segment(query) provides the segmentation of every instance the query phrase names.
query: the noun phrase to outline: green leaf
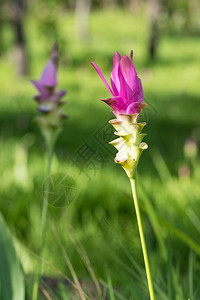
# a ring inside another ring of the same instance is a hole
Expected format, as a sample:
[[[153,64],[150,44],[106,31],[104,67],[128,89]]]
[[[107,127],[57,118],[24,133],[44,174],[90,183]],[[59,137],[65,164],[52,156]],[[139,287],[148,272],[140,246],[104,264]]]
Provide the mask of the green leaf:
[[[108,288],[109,292],[110,300],[115,300],[114,291],[113,292],[112,281],[109,273],[107,274]]]
[[[7,300],[24,300],[25,296],[24,278],[20,263],[17,256],[12,240],[11,235],[3,218],[0,212],[0,299]]]
[[[192,249],[199,255],[200,255],[200,247],[198,243],[196,242],[189,236],[177,228],[172,225],[162,218],[160,217],[158,217],[158,220],[166,227],[167,227],[170,232],[176,236],[183,242]]]
[[[154,232],[160,247],[161,253],[161,254],[166,262],[167,260],[167,253],[164,241],[164,239],[162,236],[162,230],[160,225],[158,219],[157,215],[151,202],[148,197],[143,188],[141,188],[142,196],[143,202],[144,200],[145,209],[150,219]]]

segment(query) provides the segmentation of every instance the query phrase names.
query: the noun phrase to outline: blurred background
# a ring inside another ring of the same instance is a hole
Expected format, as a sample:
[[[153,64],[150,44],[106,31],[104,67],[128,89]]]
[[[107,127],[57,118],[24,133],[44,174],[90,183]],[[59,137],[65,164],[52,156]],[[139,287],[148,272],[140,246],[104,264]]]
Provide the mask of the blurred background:
[[[93,282],[83,253],[87,253],[96,276],[104,288],[112,284],[116,299],[149,299],[139,237],[130,189],[129,182],[122,168],[114,163],[115,149],[107,143],[113,139],[113,131],[107,120],[114,118],[108,106],[97,99],[109,97],[109,93],[90,64],[90,60],[98,64],[108,81],[112,67],[112,60],[115,51],[127,56],[133,48],[133,61],[143,85],[146,105],[139,119],[148,123],[143,130],[147,133],[145,140],[150,147],[142,155],[138,168],[137,186],[145,234],[157,299],[200,299],[199,273],[200,235],[200,170],[199,157],[200,135],[200,8],[198,0],[52,0],[45,1],[33,0],[1,0],[0,5],[0,170],[1,177],[0,208],[13,235],[17,251],[27,278],[27,296],[29,292],[36,266],[41,224],[41,209],[46,172],[46,156],[44,140],[34,120],[37,115],[36,104],[32,98],[36,93],[28,79],[38,79],[50,55],[54,42],[58,40],[60,60],[58,89],[67,89],[65,110],[69,117],[57,142],[52,171],[52,197],[49,204],[49,221],[56,226],[56,234],[48,222],[45,252],[45,276],[53,280],[53,292],[45,285],[52,299],[68,299],[67,287],[59,283],[64,279],[57,271],[72,277],[62,251],[66,251],[79,279],[93,289]]]

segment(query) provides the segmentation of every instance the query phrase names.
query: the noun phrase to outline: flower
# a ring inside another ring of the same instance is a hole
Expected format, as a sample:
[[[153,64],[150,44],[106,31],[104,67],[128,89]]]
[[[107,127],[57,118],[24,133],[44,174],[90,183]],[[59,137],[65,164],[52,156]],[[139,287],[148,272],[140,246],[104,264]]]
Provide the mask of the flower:
[[[64,90],[57,92],[57,81],[58,59],[58,47],[57,43],[55,43],[52,50],[51,56],[45,67],[39,80],[40,81],[31,80],[31,82],[36,89],[38,90],[39,94],[33,97],[38,103],[38,109],[42,114],[36,118],[36,120],[47,143],[51,148],[55,143],[57,138],[62,129],[63,123],[63,119],[67,118],[65,113],[60,107],[66,102],[60,99],[66,94],[66,91]]]
[[[91,63],[110,92],[112,97],[105,99],[100,99],[109,105],[113,110],[116,119],[110,120],[109,123],[113,126],[115,130],[114,134],[117,135],[117,139],[110,142],[118,151],[115,158],[115,162],[121,165],[130,179],[134,180],[139,159],[143,150],[147,149],[148,145],[142,141],[146,134],[142,133],[142,130],[146,123],[138,123],[137,120],[141,109],[146,105],[143,101],[144,97],[141,81],[138,77],[132,61],[133,57],[133,51],[130,52],[130,57],[122,56],[116,51],[113,58],[113,69],[111,73],[111,86],[109,85],[98,66],[91,61]]]
[[[38,91],[39,93],[38,95],[34,96],[34,98],[39,104],[38,110],[43,113],[47,113],[55,109],[59,106],[65,103],[65,102],[60,99],[66,94],[66,90],[62,90],[58,92],[56,91],[57,83],[58,58],[58,45],[56,42],[53,47],[50,59],[47,63],[43,71],[39,81],[31,80],[31,82]]]
[[[133,55],[133,50],[130,54],[130,58],[125,55],[121,57],[121,55],[116,51],[113,58],[113,68],[110,79],[111,81],[111,88],[109,85],[98,66],[94,62],[90,61],[90,62],[97,72],[105,85],[108,89],[112,96],[112,97],[105,99],[99,99],[106,103],[114,110],[114,114],[131,114],[140,113],[141,109],[146,105],[143,101],[144,97],[141,81],[138,77],[134,66],[132,61]]]
[[[196,141],[192,139],[188,139],[185,141],[184,148],[184,153],[187,158],[191,159],[196,157],[198,153],[198,147]]]
[[[113,145],[118,151],[115,158],[115,163],[121,164],[126,173],[129,178],[134,178],[139,160],[140,157],[143,151],[149,147],[145,142],[141,142],[146,135],[145,133],[141,133],[146,123],[143,122],[138,124],[137,120],[138,114],[136,113],[131,115],[127,114],[116,114],[117,118],[109,121],[109,123],[113,126],[115,130],[115,134],[118,138],[110,142],[109,144]]]

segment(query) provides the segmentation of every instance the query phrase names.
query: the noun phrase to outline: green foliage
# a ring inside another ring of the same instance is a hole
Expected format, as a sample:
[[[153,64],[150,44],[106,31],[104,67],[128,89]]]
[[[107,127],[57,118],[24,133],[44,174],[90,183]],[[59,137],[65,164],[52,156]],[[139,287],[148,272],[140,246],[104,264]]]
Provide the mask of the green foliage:
[[[90,260],[96,276],[101,282],[102,288],[113,290],[115,299],[130,299],[145,300],[148,294],[139,238],[131,197],[129,183],[122,169],[113,162],[115,151],[106,138],[100,142],[93,136],[113,117],[106,105],[97,100],[110,95],[89,63],[90,59],[96,62],[108,78],[112,67],[112,56],[115,51],[128,55],[133,47],[135,65],[143,84],[147,105],[141,117],[141,121],[147,121],[145,131],[148,135],[144,138],[150,148],[143,154],[138,167],[138,196],[142,212],[142,217],[157,298],[163,300],[186,299],[200,299],[199,272],[199,254],[197,246],[200,232],[200,217],[199,186],[200,174],[199,154],[188,161],[184,153],[184,144],[186,139],[191,138],[200,146],[199,99],[199,53],[200,41],[198,37],[186,35],[166,35],[161,38],[158,45],[158,57],[153,65],[148,63],[146,49],[149,31],[148,20],[145,13],[134,15],[130,12],[116,10],[92,13],[90,23],[91,38],[88,43],[81,44],[76,38],[74,15],[63,11],[58,12],[56,23],[56,33],[40,30],[36,16],[30,13],[26,20],[27,43],[29,51],[31,73],[29,77],[37,79],[49,55],[56,35],[60,48],[59,88],[68,89],[66,112],[70,117],[67,121],[56,146],[56,154],[53,160],[52,178],[64,173],[75,181],[76,195],[73,201],[67,201],[61,208],[49,205],[49,218],[56,226],[61,242],[67,253],[79,279],[87,279],[92,286],[91,276],[70,237],[72,233],[82,244]],[[0,142],[1,172],[0,208],[10,228],[24,246],[24,252],[27,248],[37,253],[39,244],[42,191],[45,182],[46,158],[43,138],[33,120],[37,115],[35,102],[30,99],[35,92],[27,79],[16,78],[13,63],[8,53],[0,60]],[[71,291],[63,283],[63,274],[72,279],[71,274],[49,226],[48,225],[44,257],[48,262],[45,266],[45,274],[59,279],[59,283],[53,292],[54,298],[69,299]],[[90,143],[93,149],[103,155],[105,160],[104,165],[96,165],[96,171],[90,164],[83,166],[80,161],[77,166],[73,164],[71,158],[76,158],[77,152],[86,141]],[[36,272],[36,259],[32,255],[32,264],[27,262],[22,255],[21,260],[27,276]],[[181,171],[183,166],[189,168],[190,174]],[[108,283],[108,272],[111,280]],[[83,170],[89,177],[89,181]]]
[[[1,248],[0,255],[0,299],[9,300],[25,300],[25,291],[24,276],[16,253],[10,233],[4,220],[0,213],[0,250]]]

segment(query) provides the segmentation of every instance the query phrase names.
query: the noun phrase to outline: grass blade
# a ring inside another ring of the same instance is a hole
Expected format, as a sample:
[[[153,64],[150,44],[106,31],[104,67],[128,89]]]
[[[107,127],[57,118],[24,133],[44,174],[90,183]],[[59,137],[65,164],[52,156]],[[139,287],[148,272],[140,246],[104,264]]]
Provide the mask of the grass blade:
[[[25,297],[25,292],[24,277],[19,260],[16,253],[12,240],[10,233],[4,220],[0,212],[0,250],[1,248],[0,255],[0,299],[7,300],[23,300]]]

